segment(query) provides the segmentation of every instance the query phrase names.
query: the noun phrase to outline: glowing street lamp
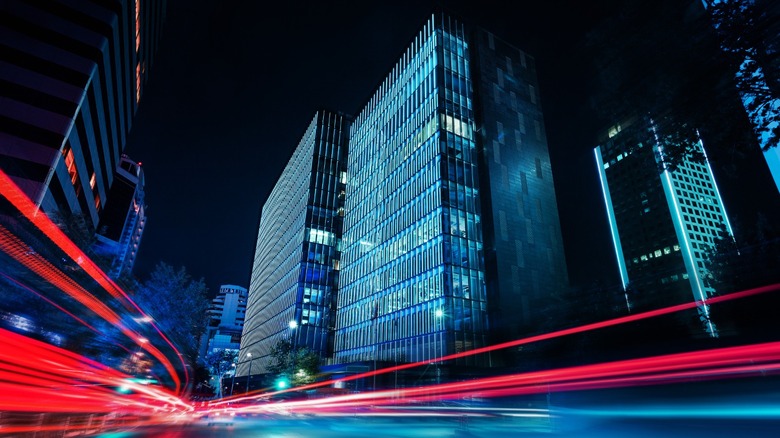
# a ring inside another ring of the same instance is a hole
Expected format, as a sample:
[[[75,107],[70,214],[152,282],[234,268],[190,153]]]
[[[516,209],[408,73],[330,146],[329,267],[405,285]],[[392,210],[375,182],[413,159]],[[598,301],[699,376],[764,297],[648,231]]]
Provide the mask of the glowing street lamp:
[[[245,393],[248,393],[250,384],[251,373],[252,363],[253,357],[251,352],[248,352],[247,355],[250,359],[249,364],[249,370],[247,378],[247,385]]]
[[[438,333],[439,351],[439,359],[437,362],[436,372],[437,384],[441,383],[440,382],[441,370],[441,359],[443,356],[444,348],[444,333]],[[442,308],[437,308],[434,312],[436,323],[437,328],[441,331],[443,327],[443,322],[444,312]]]
[[[293,359],[292,369],[295,370],[297,363],[297,339],[295,330],[298,328],[298,324],[296,320],[289,320],[288,327],[295,333],[291,335],[291,342],[293,347],[292,351]]]
[[[232,397],[235,384],[236,367],[236,363],[232,363],[231,366],[233,369],[233,373],[231,383],[231,389],[230,394]]]

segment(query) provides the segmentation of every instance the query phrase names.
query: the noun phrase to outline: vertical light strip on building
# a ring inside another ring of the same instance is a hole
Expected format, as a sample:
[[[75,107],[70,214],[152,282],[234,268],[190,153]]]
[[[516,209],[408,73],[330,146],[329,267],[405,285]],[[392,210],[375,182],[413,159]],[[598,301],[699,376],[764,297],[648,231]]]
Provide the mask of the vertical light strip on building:
[[[475,341],[482,345],[483,320],[480,308],[479,283],[485,276],[477,257],[481,244],[468,224],[480,223],[473,202],[476,192],[472,182],[466,183],[463,175],[477,175],[471,158],[476,157],[472,131],[473,122],[467,115],[466,107],[471,98],[467,65],[468,47],[461,24],[437,24],[432,17],[409,47],[354,122],[350,134],[349,176],[344,237],[344,262],[337,314],[335,360],[339,363],[373,360],[392,361],[428,360],[460,348],[474,348]],[[473,200],[470,207],[465,207],[467,199]]]
[[[664,163],[664,170],[661,175],[661,180],[664,191],[666,195],[675,229],[684,247],[683,256],[695,300],[700,301],[699,310],[706,321],[707,331],[712,337],[717,337],[717,332],[712,322],[707,301],[707,296],[701,276],[701,271],[698,266],[698,262],[703,258],[695,256],[691,247],[692,243],[689,234],[687,225],[683,218],[679,201],[674,185],[672,174]],[[659,141],[655,125],[651,124],[656,142],[656,148],[660,162],[664,162],[664,155],[663,148]],[[679,166],[683,167],[690,163],[685,162]]]
[[[602,190],[607,210],[607,215],[609,223],[621,279],[624,291],[628,284],[628,276],[626,264],[617,228],[616,220],[608,185],[603,160],[601,154],[601,146],[594,148],[594,153],[596,158]]]

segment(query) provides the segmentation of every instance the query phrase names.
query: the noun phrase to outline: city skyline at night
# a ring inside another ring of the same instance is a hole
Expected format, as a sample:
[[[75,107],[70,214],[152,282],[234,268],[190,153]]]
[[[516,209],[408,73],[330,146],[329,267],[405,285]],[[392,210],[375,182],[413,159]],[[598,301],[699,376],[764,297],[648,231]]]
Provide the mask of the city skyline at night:
[[[186,5],[171,3],[160,55],[144,97],[151,104],[140,107],[138,124],[129,139],[129,154],[144,164],[148,183],[156,189],[146,197],[153,219],[150,223],[137,264],[138,276],[151,271],[159,259],[187,267],[196,277],[204,276],[213,295],[221,283],[242,279],[249,284],[260,207],[269,194],[310,116],[322,106],[356,114],[391,66],[395,55],[402,53],[430,13],[441,5],[423,2],[332,5],[307,4],[301,11],[290,5],[277,12],[267,12],[259,5],[228,5],[194,1]],[[494,32],[497,38],[535,54],[539,81],[538,93],[544,113],[551,168],[556,174],[555,187],[569,279],[574,286],[589,288],[595,282],[620,289],[620,277],[609,264],[614,263],[608,222],[603,209],[592,208],[602,199],[599,178],[592,164],[592,148],[606,124],[590,107],[595,83],[592,60],[601,56],[602,47],[589,47],[589,33],[619,10],[619,3],[571,4],[559,9],[551,4],[518,5],[495,2],[480,4],[450,0],[442,6],[445,11]],[[733,157],[714,155],[713,168],[737,224],[753,224],[756,209],[777,209],[760,189],[766,181],[763,158],[745,154]],[[228,254],[218,261],[198,256],[199,252]],[[738,176],[733,169],[756,169]],[[749,187],[750,196],[742,196],[741,187]],[[203,233],[214,226],[220,233]],[[182,252],[195,241],[198,246]],[[282,46],[271,41],[286,41]]]
[[[450,436],[630,436],[657,437],[776,436],[780,426],[780,195],[763,153],[776,154],[780,119],[770,112],[780,100],[779,0],[627,0],[532,2],[436,0],[278,2],[193,0],[8,0],[0,11],[0,436],[305,436],[315,438]]]

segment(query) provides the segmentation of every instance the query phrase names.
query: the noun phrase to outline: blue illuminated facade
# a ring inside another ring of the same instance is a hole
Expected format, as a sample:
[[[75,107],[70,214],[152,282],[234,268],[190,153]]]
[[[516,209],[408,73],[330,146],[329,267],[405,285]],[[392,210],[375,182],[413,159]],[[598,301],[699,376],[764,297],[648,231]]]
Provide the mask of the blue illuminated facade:
[[[686,160],[674,170],[664,163],[664,145],[660,140],[659,127],[650,119],[634,118],[612,127],[601,145],[594,150],[601,181],[621,279],[626,293],[626,305],[630,311],[642,311],[695,300],[700,301],[699,316],[705,331],[711,336],[717,336],[717,329],[711,319],[706,301],[716,291],[704,283],[706,253],[714,244],[722,227],[732,233],[726,212],[701,141],[694,146],[705,156],[704,164]]]
[[[324,357],[332,355],[332,331],[340,264],[341,233],[343,225],[346,174],[346,153],[348,120],[344,115],[321,110],[314,117],[265,203],[262,209],[248,296],[248,302],[241,343],[237,375],[262,373],[269,360],[271,348],[280,340],[290,340],[298,348],[306,347]]]
[[[468,31],[464,24],[439,14],[429,20],[355,120],[350,130],[342,268],[338,301],[334,361],[341,364],[370,361],[397,362],[432,361],[441,356],[487,346],[494,342],[532,331],[553,297],[568,285],[554,191],[532,58],[483,30]],[[495,357],[480,355],[457,359],[449,364],[481,367],[495,365]]]

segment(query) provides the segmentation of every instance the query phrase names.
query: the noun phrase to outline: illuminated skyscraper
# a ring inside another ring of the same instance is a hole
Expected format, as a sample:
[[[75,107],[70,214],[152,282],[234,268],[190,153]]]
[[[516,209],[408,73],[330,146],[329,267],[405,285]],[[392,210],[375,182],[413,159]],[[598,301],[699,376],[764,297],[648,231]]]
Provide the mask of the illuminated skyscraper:
[[[262,372],[269,359],[270,350],[279,340],[291,340],[296,348],[307,347],[321,356],[332,355],[332,337],[333,315],[340,268],[340,249],[345,197],[347,131],[348,121],[343,115],[320,110],[314,117],[262,208],[248,298],[247,313],[241,342],[238,375],[247,375],[251,363],[253,375]]]
[[[349,127],[349,152],[346,156],[347,125],[342,119],[322,112],[308,130],[263,208],[250,290],[247,321],[242,342],[239,376],[256,360],[254,372],[261,373],[272,345],[281,338],[292,338],[295,345],[311,347],[337,366],[363,363],[428,361],[539,331],[542,315],[556,311],[552,304],[568,285],[562,241],[533,58],[480,28],[468,32],[464,24],[443,15],[434,15],[427,23]],[[498,357],[482,355],[460,359],[447,365],[483,367],[505,363]],[[341,240],[341,215],[345,234]]]
[[[635,118],[624,122],[610,129],[602,144],[594,149],[600,176],[619,269],[629,310],[640,311],[698,300],[704,303],[698,311],[706,333],[717,337],[717,330],[710,319],[706,301],[715,291],[704,283],[706,251],[712,247],[723,226],[731,235],[731,228],[709,162],[697,163],[687,159],[676,169],[670,169],[664,162],[664,145],[658,138],[665,138],[661,130],[651,119]],[[705,154],[703,145],[699,142],[696,147]]]
[[[3,2],[0,29],[3,40],[0,97],[0,166],[14,181],[45,213],[83,216],[89,229],[96,230],[100,215],[107,201],[141,95],[160,37],[166,9],[166,0],[122,0],[106,2],[42,1],[7,0]]]
[[[428,21],[359,114],[350,128],[342,267],[338,299],[334,361],[341,364],[375,361],[429,361],[448,354],[470,350],[537,331],[542,313],[554,312],[549,303],[568,286],[556,201],[538,93],[534,58],[480,28],[469,31],[463,23],[439,14]],[[497,364],[484,354],[456,360],[455,365],[483,367]]]

